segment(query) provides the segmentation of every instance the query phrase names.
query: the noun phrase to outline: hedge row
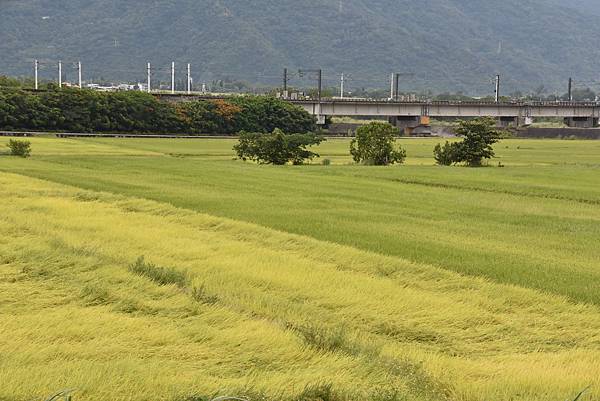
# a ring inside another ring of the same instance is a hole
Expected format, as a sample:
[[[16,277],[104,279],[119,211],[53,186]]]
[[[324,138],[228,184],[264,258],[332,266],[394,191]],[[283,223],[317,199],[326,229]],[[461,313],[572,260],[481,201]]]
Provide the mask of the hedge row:
[[[44,92],[30,92],[17,89],[2,89],[0,93],[0,130],[30,130],[76,132],[115,132],[201,134],[228,135],[242,131],[263,132],[271,132],[277,128],[290,132],[304,133],[313,131],[315,127],[314,118],[302,109],[281,100],[270,97],[258,96],[247,96],[233,97],[226,100],[203,100],[173,104],[160,101],[150,94],[139,92],[100,92],[89,90],[70,89],[52,90]]]

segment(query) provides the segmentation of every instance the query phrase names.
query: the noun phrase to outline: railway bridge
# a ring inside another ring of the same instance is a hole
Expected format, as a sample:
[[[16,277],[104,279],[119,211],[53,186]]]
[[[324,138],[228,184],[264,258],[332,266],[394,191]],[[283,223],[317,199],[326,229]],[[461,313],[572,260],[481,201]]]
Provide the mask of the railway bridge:
[[[284,99],[287,101],[301,107],[316,117],[319,124],[325,124],[326,117],[374,117],[387,118],[389,122],[402,129],[411,130],[420,126],[428,126],[431,118],[442,120],[477,117],[491,117],[496,118],[501,126],[510,126],[529,125],[537,118],[555,118],[562,119],[569,127],[580,128],[590,128],[597,127],[600,119],[600,102],[532,102],[526,101],[502,102],[470,101],[466,102],[456,101],[435,101],[409,102],[385,100],[347,99],[325,98],[320,100],[316,99]],[[177,102],[204,99],[217,99],[225,97],[177,93],[179,94],[154,94],[165,101]]]
[[[372,100],[332,99],[324,99],[320,101],[314,100],[290,100],[290,102],[303,108],[323,123],[326,116],[387,117],[390,122],[401,128],[412,128],[422,125],[429,125],[429,118],[442,119],[450,119],[480,117],[486,116],[496,118],[501,126],[515,126],[531,124],[535,118],[562,118],[569,127],[586,128],[597,127],[600,116],[600,103],[592,102],[446,102],[403,102]]]

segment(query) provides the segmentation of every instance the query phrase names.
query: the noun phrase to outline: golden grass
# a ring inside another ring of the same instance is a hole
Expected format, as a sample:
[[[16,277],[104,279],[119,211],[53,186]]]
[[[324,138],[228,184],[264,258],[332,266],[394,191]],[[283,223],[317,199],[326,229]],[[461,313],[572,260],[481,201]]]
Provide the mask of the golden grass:
[[[590,384],[600,386],[600,311],[597,306],[576,304],[561,297],[464,276],[425,265],[176,208],[163,203],[85,190],[0,172],[0,321],[0,399],[25,401],[64,388],[77,387],[76,400],[182,400],[193,395],[238,394],[285,400],[309,398],[306,388],[330,385],[336,399],[563,400]],[[143,254],[148,262],[186,275],[178,285],[162,285],[129,267]],[[193,293],[200,289],[215,302],[204,302]]]

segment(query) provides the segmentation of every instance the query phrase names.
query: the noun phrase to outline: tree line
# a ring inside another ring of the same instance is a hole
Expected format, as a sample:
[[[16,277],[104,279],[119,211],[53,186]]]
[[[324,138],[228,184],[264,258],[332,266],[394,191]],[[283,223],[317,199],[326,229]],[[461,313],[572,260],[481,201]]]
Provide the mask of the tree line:
[[[315,133],[297,134],[287,134],[281,130],[277,129],[270,133],[240,132],[239,143],[233,148],[238,158],[244,161],[250,160],[262,164],[284,165],[290,162],[295,165],[300,165],[320,155],[308,149],[323,142],[325,138]],[[509,134],[496,129],[496,121],[492,118],[478,118],[460,122],[455,134],[463,141],[447,142],[443,146],[437,143],[433,152],[436,164],[446,166],[462,164],[471,167],[481,167],[485,161],[495,156],[493,145]],[[359,128],[354,139],[350,142],[350,154],[356,163],[365,165],[380,166],[404,163],[407,156],[407,151],[396,143],[396,139],[399,135],[399,129],[386,122],[374,121]]]
[[[78,132],[170,133],[181,134],[233,135],[241,131],[262,132],[271,132],[277,128],[289,132],[306,133],[316,130],[314,117],[299,107],[275,98],[260,96],[239,96],[226,99],[202,100],[180,103],[161,102],[152,95],[141,92],[101,92],[68,88],[58,89],[51,88],[43,92],[32,92],[17,88],[1,88],[0,93],[0,130],[26,130]]]

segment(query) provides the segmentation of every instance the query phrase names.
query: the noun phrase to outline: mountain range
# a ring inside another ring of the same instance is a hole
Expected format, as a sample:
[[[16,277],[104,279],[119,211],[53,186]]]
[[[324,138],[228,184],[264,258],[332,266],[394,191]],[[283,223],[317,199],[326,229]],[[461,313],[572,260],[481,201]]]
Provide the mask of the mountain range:
[[[186,63],[191,63],[195,83],[219,79],[242,80],[254,83],[279,84],[284,66],[294,73],[299,69],[323,69],[325,86],[338,86],[340,73],[345,73],[347,88],[388,88],[390,73],[402,72],[401,90],[461,91],[485,95],[493,90],[492,79],[497,74],[501,74],[504,91],[526,91],[543,86],[549,91],[564,91],[568,78],[573,77],[577,85],[592,85],[598,76],[597,62],[600,58],[600,30],[596,27],[600,12],[600,2],[593,0],[420,0],[94,0],[0,0],[0,74],[31,76],[34,58],[41,61],[40,77],[51,79],[56,76],[56,64],[59,59],[65,63],[64,72],[68,79],[75,79],[74,63],[80,59],[84,66],[84,78],[145,82],[147,61],[152,63],[154,80],[168,82],[171,62],[176,62],[177,75],[182,78]],[[289,85],[312,85],[310,74],[301,77],[292,72]]]

